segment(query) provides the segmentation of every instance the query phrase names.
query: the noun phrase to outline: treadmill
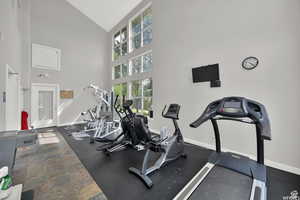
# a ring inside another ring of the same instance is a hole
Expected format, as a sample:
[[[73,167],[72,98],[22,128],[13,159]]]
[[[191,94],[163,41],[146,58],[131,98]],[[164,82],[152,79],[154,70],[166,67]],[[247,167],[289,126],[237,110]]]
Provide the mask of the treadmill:
[[[201,116],[189,126],[196,128],[210,119],[214,130],[216,146],[216,152],[212,153],[207,163],[174,198],[173,200],[250,200],[267,200],[266,173],[266,167],[264,164],[264,140],[271,140],[271,130],[268,115],[264,106],[258,102],[242,97],[225,97],[225,98],[215,101],[209,104]],[[256,129],[257,147],[257,161],[251,160],[250,158],[229,152],[222,152],[219,131],[217,120],[230,120],[255,125]]]

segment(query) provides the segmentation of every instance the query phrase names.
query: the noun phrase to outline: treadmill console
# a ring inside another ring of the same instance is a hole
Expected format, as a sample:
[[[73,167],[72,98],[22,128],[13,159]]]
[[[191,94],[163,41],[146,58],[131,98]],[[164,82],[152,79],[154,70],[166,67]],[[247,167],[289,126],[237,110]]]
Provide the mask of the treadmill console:
[[[162,112],[162,116],[165,118],[173,119],[178,120],[179,118],[180,105],[176,104],[170,104],[166,113],[164,113],[164,112],[166,108],[166,105],[164,108]]]
[[[243,106],[243,99],[236,97],[228,97],[226,98],[225,98],[220,102],[218,111],[219,115],[221,115],[229,117],[247,117],[247,112],[245,108]]]
[[[191,127],[196,128],[208,120],[212,120],[217,116],[222,116],[234,119],[235,118],[249,118],[257,125],[261,132],[262,138],[270,140],[271,138],[271,132],[269,118],[264,105],[252,100],[242,97],[225,97],[225,98],[215,101],[209,104],[201,116],[197,120],[190,124]]]

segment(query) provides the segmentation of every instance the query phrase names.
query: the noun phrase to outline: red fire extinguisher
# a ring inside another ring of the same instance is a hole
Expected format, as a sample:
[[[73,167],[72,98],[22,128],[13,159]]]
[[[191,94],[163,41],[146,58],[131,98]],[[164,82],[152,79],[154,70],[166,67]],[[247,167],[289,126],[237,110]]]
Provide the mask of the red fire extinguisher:
[[[26,111],[22,111],[21,116],[21,130],[28,130],[28,113]]]

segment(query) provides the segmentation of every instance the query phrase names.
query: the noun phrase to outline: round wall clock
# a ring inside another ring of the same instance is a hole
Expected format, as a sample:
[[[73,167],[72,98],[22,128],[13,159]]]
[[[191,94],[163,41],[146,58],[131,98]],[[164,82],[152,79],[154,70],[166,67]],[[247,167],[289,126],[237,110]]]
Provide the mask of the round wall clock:
[[[244,59],[242,63],[242,67],[247,70],[251,70],[257,67],[259,63],[259,62],[258,58],[251,56],[252,57],[248,57]]]

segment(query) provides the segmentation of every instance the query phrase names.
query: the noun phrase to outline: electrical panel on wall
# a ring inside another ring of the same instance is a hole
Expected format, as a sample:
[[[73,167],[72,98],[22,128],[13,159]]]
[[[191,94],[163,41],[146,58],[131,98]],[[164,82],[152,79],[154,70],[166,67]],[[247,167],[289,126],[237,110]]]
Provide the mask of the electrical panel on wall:
[[[219,72],[219,64],[212,64],[214,65],[210,65],[198,67],[192,69],[193,83],[204,82],[208,82],[212,83],[209,85],[212,87],[221,87],[221,84]]]
[[[37,68],[49,70],[61,71],[61,50],[59,49],[43,45],[37,44],[32,44],[32,67]]]

